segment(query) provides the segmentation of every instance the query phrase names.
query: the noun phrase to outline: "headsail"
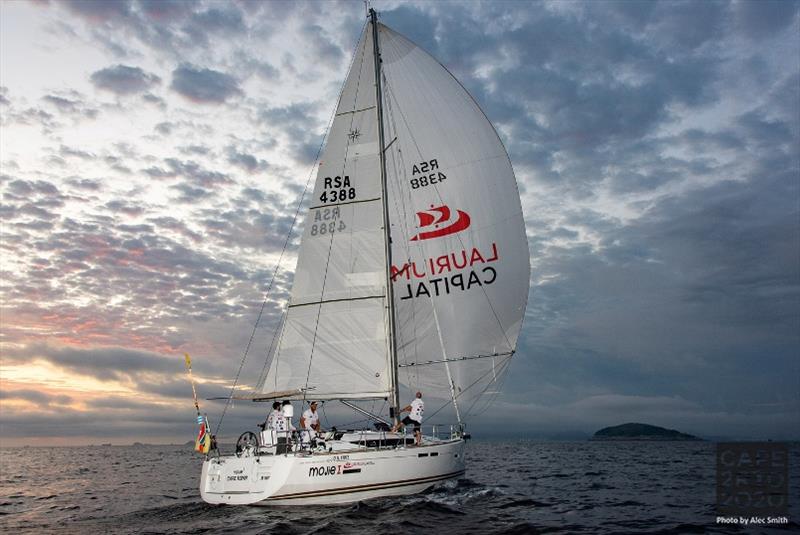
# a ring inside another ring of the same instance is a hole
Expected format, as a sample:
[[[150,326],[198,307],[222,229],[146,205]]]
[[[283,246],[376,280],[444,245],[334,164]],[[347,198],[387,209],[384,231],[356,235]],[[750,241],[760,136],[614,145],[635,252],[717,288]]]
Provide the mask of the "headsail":
[[[369,23],[360,39],[321,159],[310,207],[306,220],[286,319],[262,389],[265,393],[306,388],[317,398],[348,398],[353,399],[389,396],[391,387],[390,382],[385,283],[384,237],[378,147],[375,83],[371,27]]]
[[[456,394],[465,400],[481,393],[487,383],[500,378],[514,350],[526,307],[530,272],[529,255],[518,189],[509,158],[494,128],[465,89],[440,63],[413,43],[382,24],[379,29],[382,64],[387,167],[393,255],[392,273],[394,284],[400,381],[433,395],[449,396],[450,377]]]

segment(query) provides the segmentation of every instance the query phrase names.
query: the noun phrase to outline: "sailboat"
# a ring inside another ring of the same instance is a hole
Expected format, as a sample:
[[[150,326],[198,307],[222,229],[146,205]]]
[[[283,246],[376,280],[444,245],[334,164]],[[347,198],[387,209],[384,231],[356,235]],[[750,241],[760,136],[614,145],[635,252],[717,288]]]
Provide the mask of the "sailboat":
[[[322,156],[302,236],[290,298],[264,380],[253,400],[336,400],[379,421],[374,428],[331,431],[313,442],[285,436],[260,441],[254,433],[243,433],[234,455],[208,455],[203,464],[200,489],[203,500],[215,504],[331,504],[420,492],[440,482],[460,477],[466,472],[466,418],[496,394],[515,351],[526,308],[530,273],[529,254],[519,193],[510,160],[498,134],[475,101],[451,73],[423,49],[379,21],[371,8],[344,84]],[[390,431],[401,410],[401,387],[408,397],[420,390],[429,405],[442,398],[458,420],[454,425],[422,426],[422,441],[417,445],[411,431]],[[382,399],[388,407],[389,418],[365,410],[358,402]]]

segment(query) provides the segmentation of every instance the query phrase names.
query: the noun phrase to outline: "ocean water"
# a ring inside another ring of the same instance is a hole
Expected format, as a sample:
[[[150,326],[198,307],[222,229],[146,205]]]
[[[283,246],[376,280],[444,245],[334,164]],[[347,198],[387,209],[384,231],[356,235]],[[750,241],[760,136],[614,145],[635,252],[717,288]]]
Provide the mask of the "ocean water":
[[[36,448],[5,448],[0,450],[0,531],[5,533],[148,534],[240,533],[245,534],[336,534],[428,533],[445,534],[612,533],[800,533],[800,446],[790,448],[790,524],[779,528],[746,528],[715,524],[715,444],[704,442],[585,442],[471,441],[468,446],[468,469],[465,478],[443,484],[424,493],[406,497],[377,499],[343,506],[263,507],[208,506],[200,500],[198,488],[201,458],[185,446]]]

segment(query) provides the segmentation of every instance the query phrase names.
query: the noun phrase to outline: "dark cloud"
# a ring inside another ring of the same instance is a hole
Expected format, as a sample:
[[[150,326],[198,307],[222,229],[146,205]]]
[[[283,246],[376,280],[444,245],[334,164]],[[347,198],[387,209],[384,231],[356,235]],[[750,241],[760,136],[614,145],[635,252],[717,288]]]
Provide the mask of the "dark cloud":
[[[200,68],[184,63],[172,72],[173,79],[170,87],[175,91],[193,102],[202,103],[218,104],[223,103],[229,99],[243,94],[235,78],[225,73],[205,68]]]
[[[253,57],[253,51],[238,50],[234,55],[234,61],[238,72],[255,74],[262,79],[271,82],[277,81],[280,77],[280,70],[268,62],[260,58]]]
[[[178,195],[175,199],[176,202],[188,204],[192,204],[198,201],[211,198],[214,192],[203,187],[193,186],[189,184],[183,183],[170,186],[170,189],[175,191]]]
[[[205,155],[209,154],[212,150],[208,147],[203,145],[188,145],[179,147],[178,148],[179,151],[186,154],[199,155]]]
[[[157,106],[162,109],[166,108],[166,104],[164,100],[160,97],[151,93],[144,93],[141,98],[145,102]]]
[[[16,389],[8,390],[4,389],[0,391],[0,399],[11,400],[21,400],[30,402],[40,406],[59,405],[65,405],[72,402],[72,397],[65,395],[57,395],[51,394],[37,390],[25,389]]]
[[[291,215],[275,196],[262,194],[265,200],[262,204],[252,208],[239,208],[222,212],[212,213],[206,212],[207,218],[202,221],[205,232],[208,236],[217,240],[221,243],[233,244],[249,248],[273,250],[280,250],[289,232],[293,219]],[[270,210],[265,210],[263,206],[271,206]]]
[[[0,124],[4,125],[15,123],[25,125],[40,125],[44,132],[50,132],[60,126],[54,115],[39,108],[29,108],[22,110],[9,110],[9,113],[0,117]]]
[[[183,222],[172,217],[158,217],[154,218],[149,218],[148,221],[156,226],[162,232],[166,230],[188,238],[195,242],[201,241],[203,237],[201,234],[192,230]]]
[[[141,10],[150,20],[163,23],[176,21],[185,17],[194,8],[193,3],[187,2],[183,0],[138,0],[138,4]]]
[[[537,271],[544,281],[536,287],[527,312],[533,321],[528,323],[519,353],[528,356],[528,364],[514,364],[515,375],[539,378],[535,387],[510,378],[509,389],[547,404],[573,402],[595,389],[635,396],[678,395],[709,412],[724,410],[744,414],[760,403],[793,400],[793,381],[776,378],[775,369],[788,375],[799,343],[800,310],[790,297],[800,289],[800,234],[794,206],[800,189],[791,171],[770,175],[756,174],[747,182],[728,181],[663,200],[638,221],[597,228],[608,238],[599,252],[583,246],[550,251]],[[777,435],[788,422],[779,418],[769,425],[761,425],[759,432]],[[571,223],[580,225],[582,216],[571,214]],[[727,399],[725,407],[718,405],[720,399]]]
[[[66,347],[54,347],[46,345],[34,344],[21,349],[8,350],[7,355],[11,362],[29,362],[36,359],[41,359],[73,372],[93,377],[102,381],[124,381],[136,377],[140,374],[155,373],[177,374],[183,372],[183,355],[175,355],[168,357],[144,351],[114,347],[90,349]]]
[[[228,162],[251,173],[261,170],[267,169],[270,165],[264,160],[260,160],[253,155],[248,153],[239,151],[236,147],[232,146],[227,148]]]
[[[101,190],[102,186],[100,181],[95,179],[89,179],[73,177],[67,180],[66,183],[71,186],[80,190],[96,192]]]
[[[120,200],[113,200],[105,203],[105,208],[114,214],[123,214],[126,216],[133,217],[142,215],[146,212],[144,208],[141,204]],[[151,229],[147,227],[135,230],[136,233],[143,231],[151,231]],[[120,226],[120,230],[128,232],[131,230],[124,227]]]
[[[85,104],[83,96],[76,92],[72,92],[68,95],[60,95],[52,94],[41,97],[44,102],[51,105],[64,115],[70,116],[74,118],[79,118],[96,119],[100,111]]]
[[[189,33],[202,32],[208,32],[224,34],[230,34],[243,31],[245,26],[242,14],[236,6],[231,4],[225,5],[220,4],[203,11],[194,13],[191,17],[190,22],[191,29]]]
[[[72,148],[65,145],[61,145],[59,149],[59,155],[66,157],[75,157],[86,160],[91,160],[95,159],[95,155],[83,150]]]
[[[16,179],[9,182],[6,186],[6,192],[21,198],[27,198],[32,195],[37,194],[46,196],[52,199],[59,197],[60,193],[57,187],[51,183],[46,181],[40,180],[31,181],[27,180]]]
[[[272,126],[279,126],[296,129],[300,131],[311,128],[317,124],[314,114],[316,108],[313,104],[306,102],[299,102],[287,106],[270,108],[261,111],[258,118]]]
[[[159,84],[161,80],[158,76],[146,72],[138,67],[133,67],[120,64],[114,66],[105,68],[97,71],[92,74],[90,78],[91,82],[98,88],[107,90],[119,95],[127,95],[145,92],[155,85]]]
[[[287,106],[270,108],[263,110],[259,113],[259,121],[269,127],[281,127],[288,137],[288,146],[291,157],[301,165],[308,165],[314,162],[320,148],[322,133],[317,131],[319,125],[314,113],[317,107],[313,104],[308,102],[298,102]]]
[[[335,68],[341,63],[344,58],[344,53],[339,45],[336,44],[327,34],[326,28],[321,25],[315,24],[309,24],[302,27],[301,31],[305,38],[304,40],[311,49],[311,52],[316,60]]]
[[[164,161],[174,174],[181,175],[187,179],[193,184],[200,185],[207,188],[232,183],[232,180],[229,175],[221,172],[208,170],[204,168],[196,162],[192,161],[182,161],[176,158],[167,158]]]
[[[165,136],[169,136],[172,132],[175,125],[173,123],[164,121],[166,122],[161,122],[155,125],[154,130],[160,134]]]
[[[66,0],[64,3],[68,10],[92,23],[100,23],[115,19],[123,19],[128,17],[131,13],[132,2],[128,0],[105,0],[101,2],[93,0]]]
[[[795,23],[800,4],[794,1],[774,0],[762,0],[757,2],[753,1],[738,1],[733,4],[737,23],[740,29],[749,37],[756,39],[761,39],[772,36]]]
[[[149,167],[141,171],[146,174],[152,178],[160,179],[167,178],[172,178],[177,176],[177,172],[173,170],[166,170],[162,168],[154,166]]]

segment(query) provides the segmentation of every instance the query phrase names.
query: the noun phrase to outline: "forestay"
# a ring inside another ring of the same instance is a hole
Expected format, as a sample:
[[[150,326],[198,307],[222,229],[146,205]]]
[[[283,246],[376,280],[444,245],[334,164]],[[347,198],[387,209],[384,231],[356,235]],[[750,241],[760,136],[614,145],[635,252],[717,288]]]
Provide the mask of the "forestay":
[[[393,253],[393,277],[400,381],[431,396],[450,396],[448,371],[456,394],[464,401],[483,392],[487,384],[500,378],[515,348],[527,301],[530,268],[526,234],[518,189],[510,161],[497,133],[470,95],[441,64],[407,39],[381,24],[379,30],[382,64],[388,189]]]
[[[283,328],[262,389],[264,393],[309,388],[314,398],[354,398],[387,397],[391,390],[390,380],[385,281],[386,268],[377,130],[375,82],[371,28],[369,24],[360,39],[337,109],[320,163],[301,242],[290,302]]]

